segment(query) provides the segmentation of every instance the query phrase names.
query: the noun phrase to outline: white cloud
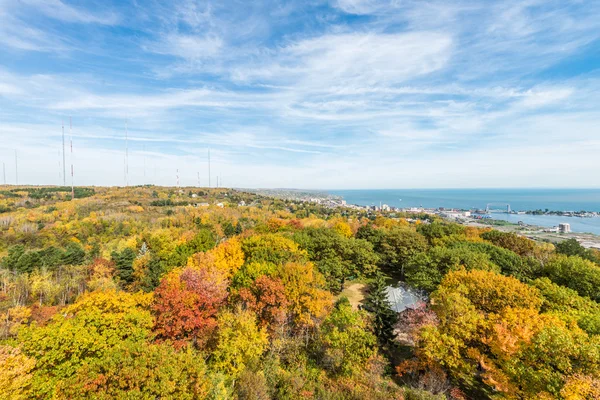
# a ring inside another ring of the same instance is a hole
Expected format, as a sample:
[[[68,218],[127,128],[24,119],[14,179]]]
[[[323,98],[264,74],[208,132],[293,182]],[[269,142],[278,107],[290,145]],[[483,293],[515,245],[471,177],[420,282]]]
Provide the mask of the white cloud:
[[[30,51],[58,51],[65,48],[61,40],[39,29],[27,25],[22,22],[13,15],[11,15],[9,10],[3,10],[0,6],[0,45],[14,49]]]
[[[452,40],[447,34],[432,32],[413,32],[411,33],[389,34],[363,33],[331,34],[295,42],[281,49],[271,58],[253,68],[235,69],[234,77],[240,80],[258,80],[268,82],[287,82],[302,81],[302,85],[325,89],[332,86],[353,84],[372,85],[389,85],[402,82],[408,79],[427,74],[443,68],[451,56]]]
[[[532,108],[541,107],[561,102],[567,99],[574,93],[574,89],[570,88],[553,88],[555,89],[539,90],[531,90],[525,93],[525,96],[521,103],[525,107],[530,107]]]
[[[113,23],[107,13],[93,21],[94,11],[56,1],[27,0],[26,11],[40,5],[37,14],[0,13],[0,45],[43,52],[48,64],[27,66],[38,73],[21,73],[7,65],[0,72],[0,158],[11,160],[16,146],[23,161],[23,177],[31,183],[55,183],[61,116],[73,114],[76,125],[76,182],[102,184],[121,183],[124,121],[129,117],[132,182],[143,182],[141,165],[143,154],[157,164],[157,183],[174,184],[174,168],[180,167],[183,184],[194,184],[207,147],[213,148],[214,166],[231,186],[348,187],[449,186],[552,186],[558,178],[565,185],[582,185],[597,168],[599,81],[595,76],[565,78],[547,71],[568,57],[599,36],[598,6],[590,3],[586,14],[574,2],[563,8],[557,0],[475,3],[464,0],[400,1],[339,0],[336,6],[355,17],[319,6],[317,16],[301,9],[315,4],[268,2],[237,4],[184,1],[175,6],[165,2],[143,11],[143,22],[120,18],[116,20],[142,35],[125,37],[119,47],[88,58],[86,52],[68,52],[69,62],[57,58],[53,52],[66,44],[112,42],[104,27],[92,26],[94,37],[52,32],[37,19],[39,13],[55,20],[91,24]],[[562,168],[555,162],[560,157],[569,161]],[[126,9],[122,16],[135,15]]]
[[[76,8],[64,3],[59,0],[19,0],[19,3],[32,7],[35,11],[40,12],[49,17],[66,22],[75,23],[90,23],[106,25],[114,25],[119,21],[119,17],[115,13],[97,12],[89,12],[85,10]]]
[[[42,24],[33,24],[27,21],[32,15],[41,14],[50,18],[69,23],[113,25],[119,21],[119,17],[114,13],[108,13],[90,12],[70,6],[58,0],[1,0],[0,5],[0,45],[19,50],[43,52],[57,52],[64,51],[70,47],[64,37],[60,34],[47,29]]]
[[[390,3],[389,1],[369,0],[336,0],[334,5],[343,11],[350,14],[369,14],[374,12],[384,7]]]
[[[187,60],[194,61],[217,56],[223,47],[223,42],[220,38],[212,36],[200,36],[185,34],[169,34],[160,42],[146,45],[145,48],[153,52],[161,54],[167,54],[182,58]]]

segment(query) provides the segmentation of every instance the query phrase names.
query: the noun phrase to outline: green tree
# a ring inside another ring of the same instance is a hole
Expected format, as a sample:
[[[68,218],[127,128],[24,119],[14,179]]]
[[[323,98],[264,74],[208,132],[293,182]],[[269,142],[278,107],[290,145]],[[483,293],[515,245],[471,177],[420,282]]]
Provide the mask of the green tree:
[[[430,244],[433,244],[437,239],[441,239],[448,236],[462,234],[465,230],[464,226],[452,223],[440,222],[433,222],[429,224],[419,224],[416,230],[428,240]]]
[[[369,288],[369,293],[366,298],[365,309],[372,313],[373,317],[373,328],[376,335],[383,344],[390,344],[394,337],[394,326],[398,318],[397,313],[392,309],[387,296],[387,284],[382,273],[377,273],[373,282]]]
[[[85,362],[101,357],[113,347],[125,341],[144,341],[151,337],[151,330],[153,319],[148,309],[152,296],[110,291],[86,294],[55,316],[52,322],[46,326],[33,326],[19,330],[19,337],[23,353],[37,361],[32,382],[33,397],[53,397],[59,381],[72,377]]]
[[[85,261],[85,252],[83,248],[79,244],[71,242],[67,245],[62,259],[62,263],[66,265],[82,265]]]
[[[425,237],[419,233],[407,228],[396,227],[390,230],[383,239],[379,253],[383,265],[390,273],[404,279],[404,269],[409,259],[415,255],[426,250],[428,246]]]
[[[598,263],[599,261],[597,257],[589,250],[583,247],[576,239],[572,238],[561,242],[555,245],[556,251],[557,253],[562,254],[569,256],[578,256],[585,259]]]
[[[538,261],[530,257],[524,258],[512,251],[486,242],[458,242],[451,245],[454,248],[463,248],[475,252],[485,253],[489,256],[489,260],[500,267],[503,274],[516,277],[521,280],[533,279],[540,273],[541,265]]]
[[[329,288],[335,292],[340,292],[346,279],[351,276],[364,276],[372,274],[379,257],[374,252],[371,244],[365,240],[345,237],[333,229],[321,228],[307,228],[295,234],[293,238],[299,244],[300,248],[307,251],[310,260],[315,263],[319,270],[325,277]]]
[[[223,224],[223,233],[224,233],[226,237],[231,237],[235,235],[236,230],[233,224],[229,221],[228,221]]]
[[[322,364],[334,374],[349,375],[362,373],[366,367],[368,361],[377,355],[377,338],[368,328],[368,319],[366,313],[359,311],[353,311],[347,298],[341,298],[329,316],[324,320],[320,330],[321,334],[320,339],[323,351]]]
[[[111,260],[115,265],[119,278],[124,282],[128,284],[132,283],[134,279],[133,272],[133,263],[137,256],[136,251],[130,248],[124,248],[121,252],[113,251],[111,254]]]
[[[583,330],[590,334],[596,335],[600,334],[600,304],[586,297],[580,297],[575,290],[555,284],[547,278],[540,278],[532,282],[532,285],[538,289],[543,297],[542,310],[544,312],[551,313],[559,318],[568,322],[575,321],[579,326]]]
[[[425,252],[417,254],[407,261],[405,269],[406,282],[415,287],[430,291],[435,290],[446,274],[446,273],[464,268],[468,270],[477,269],[500,272],[500,268],[491,263],[487,254],[471,251],[466,248],[460,248],[434,247]]]
[[[193,239],[185,243],[178,245],[169,255],[166,262],[170,267],[175,267],[184,266],[187,262],[189,257],[196,253],[208,251],[216,246],[216,238],[212,230],[205,228],[201,228],[193,238]]]
[[[600,301],[600,266],[590,261],[577,256],[569,256],[559,255],[550,259],[544,266],[543,272],[545,276],[557,284],[576,290],[582,296],[586,296],[596,301]]]
[[[91,359],[80,367],[74,375],[59,383],[56,391],[58,398],[79,399],[189,399],[207,398],[209,388],[209,378],[202,357],[189,348],[178,352],[167,344],[154,344],[143,342],[124,341],[111,348],[100,357]]]

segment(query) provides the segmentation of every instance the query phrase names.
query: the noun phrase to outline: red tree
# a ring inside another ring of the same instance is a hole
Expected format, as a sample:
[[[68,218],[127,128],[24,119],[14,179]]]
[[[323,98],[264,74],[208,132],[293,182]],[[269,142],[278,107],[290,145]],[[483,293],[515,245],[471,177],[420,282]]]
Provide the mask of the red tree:
[[[153,306],[156,317],[155,330],[159,338],[172,340],[177,347],[183,346],[188,340],[199,346],[203,346],[212,334],[217,324],[216,315],[220,306],[224,303],[227,296],[227,282],[219,271],[202,268],[198,269],[186,268],[182,271],[175,271],[165,277],[155,291],[155,302]]]
[[[240,290],[239,295],[247,308],[256,313],[262,326],[268,326],[274,324],[280,324],[284,322],[287,313],[286,313],[289,303],[285,295],[285,288],[280,278],[271,278],[264,275],[256,279],[256,280],[250,288],[244,288]]]

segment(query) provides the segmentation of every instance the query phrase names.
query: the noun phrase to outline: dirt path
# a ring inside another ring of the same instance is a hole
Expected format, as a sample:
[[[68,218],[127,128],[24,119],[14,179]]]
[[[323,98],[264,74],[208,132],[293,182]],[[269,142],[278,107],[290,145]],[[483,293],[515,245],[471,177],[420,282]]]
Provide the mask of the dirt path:
[[[340,296],[346,296],[349,300],[350,304],[352,305],[353,309],[357,309],[364,299],[367,292],[367,285],[362,283],[351,283],[341,292]]]

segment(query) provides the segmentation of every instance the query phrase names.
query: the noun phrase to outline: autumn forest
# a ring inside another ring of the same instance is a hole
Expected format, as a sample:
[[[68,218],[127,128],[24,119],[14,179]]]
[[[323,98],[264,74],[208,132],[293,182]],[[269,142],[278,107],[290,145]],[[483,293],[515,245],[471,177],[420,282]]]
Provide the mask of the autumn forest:
[[[453,224],[425,214],[379,213],[272,198],[236,190],[142,186],[123,188],[76,188],[74,201],[68,188],[2,187],[0,200],[0,399],[381,399],[432,400],[453,399],[600,399],[600,253],[582,248],[575,240],[554,244],[538,242],[510,233]],[[421,293],[423,300],[401,312],[393,311],[388,299],[388,286],[400,283]]]

